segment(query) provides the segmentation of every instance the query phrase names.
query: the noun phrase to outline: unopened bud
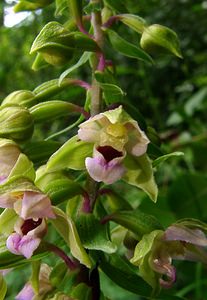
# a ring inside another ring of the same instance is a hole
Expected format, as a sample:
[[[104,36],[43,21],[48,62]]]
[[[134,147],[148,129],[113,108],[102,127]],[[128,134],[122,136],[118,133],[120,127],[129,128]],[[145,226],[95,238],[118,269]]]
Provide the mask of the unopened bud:
[[[33,99],[35,95],[30,91],[28,90],[19,90],[11,93],[3,100],[2,105],[9,104],[15,104],[25,106],[24,103],[28,101]]]
[[[178,57],[182,58],[182,56],[180,50],[179,41],[176,33],[167,27],[161,25],[155,24],[152,25],[148,27],[145,27],[143,33],[141,37],[140,44],[143,49],[150,54],[154,55],[159,54],[173,54]]]
[[[11,106],[4,106],[0,107],[0,137],[4,137],[9,138],[15,140],[22,140],[30,138],[33,132],[33,118],[32,116],[27,109],[24,108],[19,106],[9,105]]]

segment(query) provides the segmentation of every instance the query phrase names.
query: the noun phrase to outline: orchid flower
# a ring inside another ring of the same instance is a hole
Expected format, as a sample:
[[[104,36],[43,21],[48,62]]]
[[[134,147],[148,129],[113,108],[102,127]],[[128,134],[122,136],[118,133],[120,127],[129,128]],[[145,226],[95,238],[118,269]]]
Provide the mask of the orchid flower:
[[[207,252],[202,248],[207,246],[207,239],[204,233],[201,229],[201,226],[191,222],[187,224],[181,222],[172,225],[164,231],[160,230],[156,230],[148,234],[144,235],[140,242],[137,245],[135,249],[134,256],[131,260],[131,262],[139,267],[140,274],[146,282],[155,289],[157,289],[159,285],[165,288],[170,288],[176,280],[176,270],[172,263],[173,259],[181,260],[200,261],[207,264]]]
[[[123,161],[127,154],[128,153],[137,157],[146,153],[149,140],[143,131],[139,128],[138,123],[134,120],[123,110],[122,106],[119,106],[118,108],[101,113],[91,118],[79,126],[78,137],[82,140],[90,143],[94,143],[93,158],[87,157],[85,161],[86,168],[92,178],[98,182],[102,181],[105,183],[110,184],[121,178],[125,172],[125,168],[123,165]]]
[[[36,220],[32,219],[28,219],[26,220],[19,218],[16,223],[14,227],[15,232],[10,235],[7,240],[6,245],[9,251],[17,255],[22,255],[26,257],[27,259],[31,257],[33,253],[38,247],[41,241],[41,238],[46,234],[47,230],[47,225],[45,220],[40,218]]]

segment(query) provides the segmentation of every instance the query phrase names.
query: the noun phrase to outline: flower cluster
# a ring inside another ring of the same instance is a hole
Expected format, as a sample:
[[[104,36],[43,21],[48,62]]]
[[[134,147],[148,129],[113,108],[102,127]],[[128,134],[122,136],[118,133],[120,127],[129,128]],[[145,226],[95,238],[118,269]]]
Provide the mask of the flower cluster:
[[[14,210],[18,217],[11,234],[8,238],[6,243],[8,250],[17,255],[23,255],[27,258],[31,257],[33,253],[38,247],[41,241],[41,239],[45,234],[47,230],[47,226],[45,218],[56,218],[52,210],[50,199],[44,194],[33,184],[32,179],[34,176],[34,171],[31,163],[28,159],[20,150],[16,144],[10,140],[2,139],[0,142],[0,161],[1,165],[0,176],[0,207]]]
[[[93,117],[81,124],[78,133],[80,140],[91,143],[94,143],[93,157],[87,157],[85,161],[86,168],[90,175],[95,181],[99,182],[101,181],[107,184],[110,184],[116,181],[122,177],[126,171],[123,162],[127,154],[130,154],[137,157],[141,156],[147,151],[147,147],[149,140],[143,131],[139,128],[138,123],[134,120],[123,110],[122,106],[119,106],[118,108],[101,113]]]

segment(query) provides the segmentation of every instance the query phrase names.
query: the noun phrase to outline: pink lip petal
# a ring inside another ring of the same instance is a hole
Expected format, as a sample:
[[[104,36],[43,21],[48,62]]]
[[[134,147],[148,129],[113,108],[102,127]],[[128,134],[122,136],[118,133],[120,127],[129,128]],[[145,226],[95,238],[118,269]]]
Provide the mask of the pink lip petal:
[[[15,300],[32,300],[35,295],[35,294],[32,287],[30,283],[27,283],[15,298]]]

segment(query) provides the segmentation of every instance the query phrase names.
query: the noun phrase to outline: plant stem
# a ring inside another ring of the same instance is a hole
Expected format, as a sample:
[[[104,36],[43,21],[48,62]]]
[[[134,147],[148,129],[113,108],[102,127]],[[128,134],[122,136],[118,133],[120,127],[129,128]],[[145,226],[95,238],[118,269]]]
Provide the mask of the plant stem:
[[[100,51],[96,53],[96,55],[93,60],[92,67],[92,78],[91,99],[91,116],[93,116],[99,113],[100,113],[101,108],[102,94],[99,84],[95,78],[95,72],[98,68],[100,59],[103,59],[103,55]],[[94,39],[98,45],[101,50],[103,46],[103,43],[104,39],[103,32],[101,27],[102,25],[101,13],[102,12],[98,11],[97,12],[93,12],[91,16],[91,23],[93,27],[94,35]],[[102,2],[99,0],[91,0],[91,4],[96,4]]]

